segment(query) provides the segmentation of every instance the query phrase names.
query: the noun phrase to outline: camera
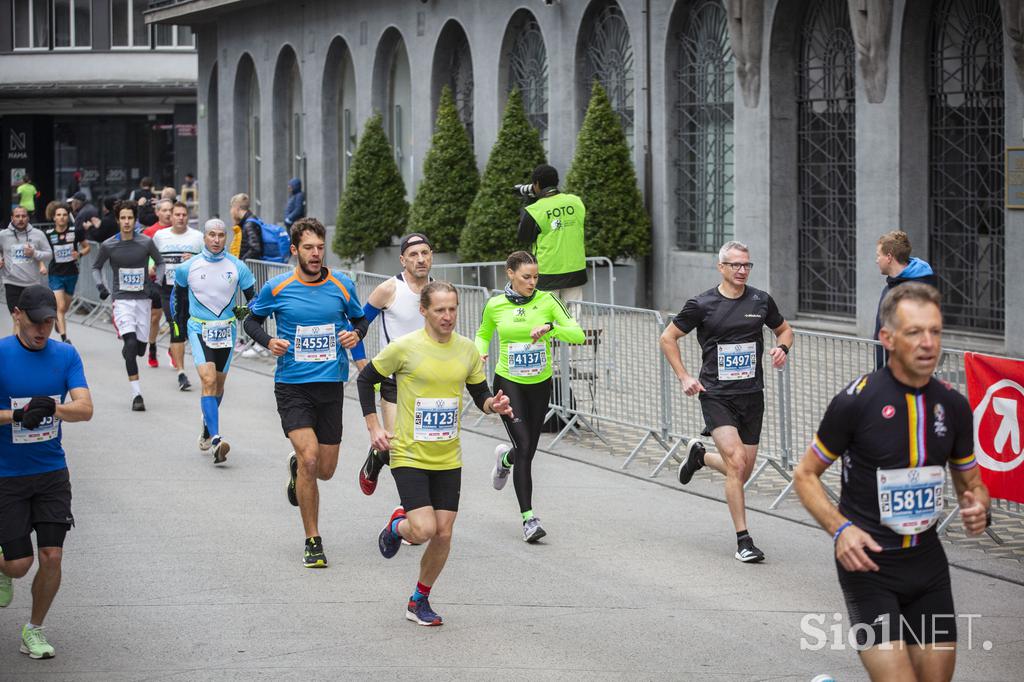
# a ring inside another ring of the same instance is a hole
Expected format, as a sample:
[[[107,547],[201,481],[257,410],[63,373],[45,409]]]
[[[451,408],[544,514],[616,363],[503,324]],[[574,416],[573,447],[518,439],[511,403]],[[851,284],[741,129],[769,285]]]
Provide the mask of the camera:
[[[523,198],[528,198],[532,199],[536,198],[532,184],[517,184],[512,187],[513,193]]]

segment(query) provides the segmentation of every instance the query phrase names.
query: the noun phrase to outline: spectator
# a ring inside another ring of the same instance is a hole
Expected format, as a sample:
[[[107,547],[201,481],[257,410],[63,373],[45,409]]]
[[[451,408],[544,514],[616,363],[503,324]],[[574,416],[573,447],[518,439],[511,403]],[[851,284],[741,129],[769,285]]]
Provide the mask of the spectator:
[[[99,211],[93,203],[87,199],[83,192],[78,192],[72,198],[72,213],[74,217],[74,226],[76,231],[83,233],[99,225]]]
[[[288,185],[289,195],[285,209],[284,222],[284,226],[289,229],[294,222],[299,219],[305,217],[306,213],[306,202],[304,193],[302,187],[301,179],[296,177],[289,180]]]
[[[160,193],[160,201],[167,200],[172,202],[173,205],[177,200],[177,193],[174,187],[170,185],[163,187]]]
[[[88,234],[88,238],[92,241],[100,243],[117,234],[119,230],[114,212],[114,207],[117,201],[115,196],[105,197],[102,201],[102,215],[100,219],[99,226],[91,230]]]
[[[13,198],[15,205],[23,208],[27,211],[30,218],[34,217],[36,208],[36,199],[42,197],[37,188],[32,184],[30,174],[26,173],[23,177],[22,181],[17,186],[13,194]]]
[[[79,169],[73,172],[73,173],[66,192],[66,197],[70,199],[81,190],[81,183],[82,173]]]
[[[230,213],[232,219],[241,232],[241,238],[238,258],[242,260],[252,259],[261,260],[263,255],[262,230],[257,218],[250,210],[250,200],[247,194],[242,193],[234,195],[230,202]]]
[[[137,203],[138,207],[138,222],[145,227],[152,225],[157,220],[155,212],[153,189],[153,181],[148,177],[143,177],[140,181],[139,186],[130,194],[129,199]]]
[[[876,262],[882,275],[886,276],[886,284],[882,290],[879,302],[879,312],[881,301],[889,291],[906,282],[918,282],[937,287],[938,281],[930,265],[921,259],[911,256],[912,247],[907,234],[899,230],[895,230],[882,235],[877,242],[876,251]],[[887,361],[887,354],[882,346],[877,346],[876,351],[876,370],[884,367]],[[880,314],[876,312],[876,320],[873,338],[878,341],[881,325]]]

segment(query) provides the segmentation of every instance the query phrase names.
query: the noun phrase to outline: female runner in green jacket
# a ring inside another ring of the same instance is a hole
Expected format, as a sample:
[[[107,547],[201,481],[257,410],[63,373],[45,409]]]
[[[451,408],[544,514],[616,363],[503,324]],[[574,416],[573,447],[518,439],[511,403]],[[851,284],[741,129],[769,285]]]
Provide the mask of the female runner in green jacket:
[[[536,290],[538,267],[534,255],[524,251],[511,253],[506,262],[508,283],[503,294],[491,298],[485,306],[475,341],[479,352],[486,358],[493,333],[498,330],[500,349],[493,385],[494,391],[501,390],[510,397],[514,418],[502,417],[512,445],[501,444],[495,449],[496,462],[492,475],[493,487],[499,491],[503,488],[511,471],[523,521],[524,541],[532,543],[547,535],[532,509],[532,463],[551,396],[551,338],[570,343],[582,343],[585,338],[584,332],[557,297],[549,292]]]

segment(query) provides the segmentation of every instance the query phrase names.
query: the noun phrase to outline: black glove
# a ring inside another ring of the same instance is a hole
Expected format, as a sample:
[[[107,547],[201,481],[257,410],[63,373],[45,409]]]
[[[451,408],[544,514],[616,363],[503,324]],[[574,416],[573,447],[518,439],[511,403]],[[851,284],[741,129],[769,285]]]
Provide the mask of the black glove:
[[[104,284],[98,284],[97,288],[101,300],[106,300],[110,296],[110,292]]]
[[[248,306],[242,305],[233,307],[233,312],[238,321],[241,322],[245,320],[245,319],[251,312]]]
[[[32,398],[25,407],[15,410],[13,414],[14,421],[20,422],[23,428],[30,430],[36,429],[43,421],[46,417],[51,417],[55,414],[56,406],[56,402],[52,397],[46,396],[37,396]]]

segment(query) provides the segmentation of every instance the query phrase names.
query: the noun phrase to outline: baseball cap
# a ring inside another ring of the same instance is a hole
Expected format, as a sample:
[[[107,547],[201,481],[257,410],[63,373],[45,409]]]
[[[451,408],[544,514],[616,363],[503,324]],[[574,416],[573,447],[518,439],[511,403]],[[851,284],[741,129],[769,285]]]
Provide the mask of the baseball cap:
[[[18,309],[25,313],[33,323],[42,323],[48,318],[55,318],[57,305],[54,293],[47,287],[40,285],[33,285],[24,289],[16,305]]]
[[[411,246],[424,243],[432,249],[429,239],[422,233],[415,232],[402,237],[400,241],[400,254],[404,254],[405,250]]]
[[[84,202],[87,199],[85,194],[82,192],[75,192],[77,193],[73,194],[72,199]]]

